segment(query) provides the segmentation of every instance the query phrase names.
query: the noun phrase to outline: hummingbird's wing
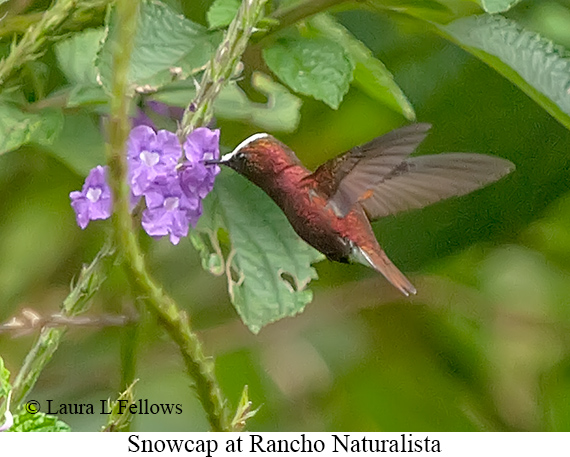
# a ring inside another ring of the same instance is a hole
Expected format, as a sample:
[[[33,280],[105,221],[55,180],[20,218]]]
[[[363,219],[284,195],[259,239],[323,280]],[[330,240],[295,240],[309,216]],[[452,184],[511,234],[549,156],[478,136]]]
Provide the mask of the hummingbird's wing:
[[[328,199],[331,206],[340,217],[344,217],[363,196],[387,175],[399,165],[414,151],[427,135],[431,125],[426,123],[420,123],[407,126],[394,130],[363,145],[353,148],[345,153],[326,162],[322,165],[309,177],[316,185],[316,190]]]
[[[426,123],[408,125],[407,126],[394,130],[363,145],[355,147],[348,151],[322,164],[308,179],[316,183],[318,193],[328,198],[343,216],[347,214],[363,192],[367,190],[370,183],[374,183],[389,173],[414,151],[427,135],[431,125]],[[366,167],[358,166],[366,163]],[[358,194],[356,200],[354,194]]]
[[[361,204],[370,218],[375,219],[407,210],[421,208],[441,200],[454,196],[461,196],[494,182],[514,170],[514,166],[510,161],[496,157],[481,154],[465,153],[446,153],[442,154],[413,157],[405,160],[389,174],[373,185],[361,201]]]
[[[360,203],[371,219],[375,219],[410,209],[420,208],[450,197],[463,195],[497,180],[514,169],[513,164],[507,160],[480,154],[462,153],[451,153],[408,158],[427,135],[430,124],[414,124],[393,131],[327,162],[317,169],[312,176],[317,184],[317,191],[329,198],[329,204],[340,217],[346,216],[356,203]]]

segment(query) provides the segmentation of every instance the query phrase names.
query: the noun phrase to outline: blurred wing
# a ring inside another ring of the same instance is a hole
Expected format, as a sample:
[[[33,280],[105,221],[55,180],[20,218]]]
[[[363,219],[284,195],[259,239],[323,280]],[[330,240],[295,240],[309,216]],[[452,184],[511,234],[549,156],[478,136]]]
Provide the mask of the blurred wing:
[[[462,153],[445,153],[447,154],[430,155],[410,158],[402,162],[389,173],[379,179],[357,182],[342,183],[339,190],[354,199],[358,194],[361,205],[372,220],[403,211],[420,208],[453,196],[461,196],[493,182],[514,170],[514,165],[508,160],[482,154]],[[368,176],[363,171],[361,176]]]
[[[307,178],[316,183],[316,190],[330,200],[333,207],[339,215],[345,216],[359,199],[363,192],[377,184],[383,177],[387,175],[412,153],[426,136],[431,126],[424,123],[422,124],[415,124],[394,130],[364,145],[356,147],[341,155],[324,163],[311,175]]]

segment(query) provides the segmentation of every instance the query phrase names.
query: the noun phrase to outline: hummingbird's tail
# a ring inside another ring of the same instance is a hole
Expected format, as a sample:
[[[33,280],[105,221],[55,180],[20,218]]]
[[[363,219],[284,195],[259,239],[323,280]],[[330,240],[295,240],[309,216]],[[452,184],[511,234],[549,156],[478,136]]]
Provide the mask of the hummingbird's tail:
[[[376,249],[368,249],[360,247],[356,247],[353,249],[353,253],[358,261],[370,266],[382,274],[388,281],[402,292],[406,296],[417,293],[416,289],[405,276],[392,262],[381,248],[378,245]]]

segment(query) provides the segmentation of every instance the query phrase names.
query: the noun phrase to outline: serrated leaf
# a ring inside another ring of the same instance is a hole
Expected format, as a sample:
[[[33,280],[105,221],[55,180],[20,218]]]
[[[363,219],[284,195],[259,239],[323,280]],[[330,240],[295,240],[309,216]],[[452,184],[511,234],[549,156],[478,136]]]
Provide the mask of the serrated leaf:
[[[348,90],[353,77],[354,66],[342,46],[331,40],[323,38],[311,39],[300,38],[296,39],[287,38],[279,41],[273,45],[263,50],[263,56],[266,63],[273,73],[292,89],[299,93],[313,97],[324,102],[332,108],[337,109]]]
[[[39,412],[33,414],[28,412],[24,409],[21,409],[14,417],[14,423],[9,432],[71,432],[69,425],[68,425],[54,416]]]
[[[63,117],[61,111],[53,109],[46,109],[38,113],[31,113],[22,111],[14,105],[3,103],[0,106],[0,155],[7,152],[14,150],[28,143],[37,143],[43,145],[48,145],[52,143],[59,133],[63,125]]]
[[[226,260],[226,271],[232,270],[228,281],[231,300],[241,318],[252,332],[257,333],[263,326],[288,316],[293,316],[302,311],[312,299],[312,292],[307,287],[311,280],[317,278],[316,270],[310,264],[321,260],[325,257],[300,239],[276,204],[261,190],[237,174],[229,170],[224,170],[217,179],[213,192],[206,198],[204,214],[198,223],[198,230],[204,233],[216,236],[220,228],[227,230],[231,244],[231,251]]]
[[[311,19],[310,24],[322,35],[342,46],[347,54],[351,59],[355,67],[353,75],[355,84],[371,97],[379,101],[410,120],[415,120],[415,111],[403,92],[394,80],[393,76],[381,61],[373,56],[369,49],[331,16],[327,14],[320,14]]]
[[[520,2],[522,0],[481,0],[481,5],[486,12],[492,14],[496,13],[505,12]]]
[[[6,398],[12,389],[10,382],[10,373],[6,367],[5,368],[4,361],[0,355],[0,398]]]
[[[200,71],[211,57],[220,38],[220,34],[216,32],[210,32],[204,27],[191,21],[176,13],[166,5],[150,0],[143,0],[141,6],[134,46],[131,56],[129,75],[129,82],[134,86],[148,86],[153,89],[157,89],[173,80],[172,69],[180,69],[176,77],[183,79]],[[96,63],[101,83],[105,88],[109,88],[112,72],[112,54],[115,43],[116,32],[118,27],[115,14],[111,14],[108,20],[108,32],[98,56]]]
[[[260,103],[252,102],[242,90],[233,81],[227,84],[214,102],[214,110],[216,117],[234,120],[256,125],[270,131],[290,132],[295,130],[300,120],[300,108],[302,103],[300,99],[292,94],[284,87],[274,81],[269,76],[255,71],[252,77],[252,86],[267,97],[267,103]],[[186,82],[179,84],[173,84],[170,89],[166,88],[158,94],[153,95],[152,99],[174,106],[186,107],[189,101],[193,99],[195,94],[194,84],[190,85]]]
[[[445,37],[457,43],[493,68],[516,85],[570,130],[570,59],[565,49],[554,44],[536,33],[525,30],[515,22],[498,15],[480,15],[459,19],[445,26],[439,26]]]
[[[75,34],[69,39],[56,43],[55,47],[55,51],[59,66],[70,83],[84,85],[96,85],[97,81],[97,72],[95,66],[95,60],[106,31],[102,28],[98,29],[89,29],[81,33]]]
[[[210,29],[221,28],[229,25],[236,15],[240,5],[240,0],[215,0],[207,12],[207,19]]]

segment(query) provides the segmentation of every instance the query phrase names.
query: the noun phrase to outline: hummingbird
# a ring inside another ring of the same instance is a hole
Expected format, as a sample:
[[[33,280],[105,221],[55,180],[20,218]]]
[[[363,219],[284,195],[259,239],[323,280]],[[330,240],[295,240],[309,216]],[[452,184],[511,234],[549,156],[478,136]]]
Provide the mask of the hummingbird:
[[[321,165],[313,172],[306,168],[288,146],[266,133],[257,133],[244,140],[231,152],[216,160],[210,160],[205,163],[228,166],[265,191],[283,211],[293,228],[300,237],[331,260],[345,263],[358,262],[375,269],[406,296],[416,293],[416,289],[401,271],[393,264],[379,244],[372,230],[371,221],[404,211],[420,208],[450,197],[464,195],[495,181],[514,170],[514,165],[508,160],[483,154],[467,153],[447,153],[409,157],[427,135],[431,125],[426,123],[417,123],[394,130],[363,145],[355,147]]]

